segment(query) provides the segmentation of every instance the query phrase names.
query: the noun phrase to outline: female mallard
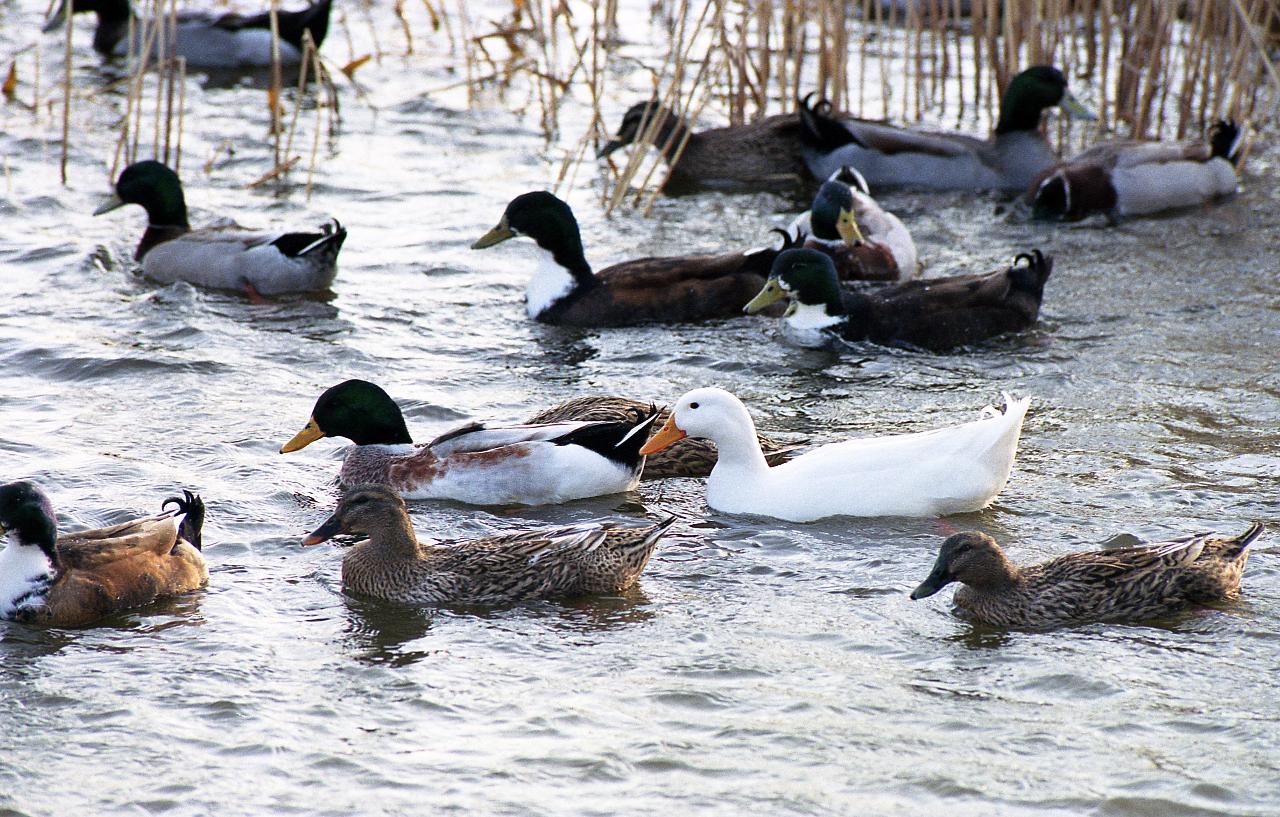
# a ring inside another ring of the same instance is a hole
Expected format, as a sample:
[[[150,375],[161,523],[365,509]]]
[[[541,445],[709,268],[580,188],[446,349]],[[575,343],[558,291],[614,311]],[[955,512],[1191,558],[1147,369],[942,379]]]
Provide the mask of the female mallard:
[[[594,274],[585,258],[578,226],[570,207],[552,193],[539,191],[520,195],[510,202],[497,225],[475,242],[471,249],[484,249],[518,236],[532,237],[540,250],[537,270],[526,291],[526,307],[529,318],[548,323],[579,326],[626,326],[649,322],[675,322],[735,317],[763,284],[777,250],[769,248],[725,255],[645,258],[622,262]]]
[[[1007,396],[1003,414],[989,406],[975,422],[920,433],[848,440],[815,448],[772,468],[766,463],[755,440],[755,427],[749,412],[735,396],[719,388],[699,388],[680,397],[669,420],[640,452],[651,454],[686,436],[704,437],[716,443],[720,456],[707,482],[707,504],[725,513],[770,516],[801,523],[835,515],[868,516],[930,516],[979,510],[991,502],[1006,483],[1011,470],[1029,398],[1014,401]]]
[[[348,233],[336,220],[322,227],[320,233],[278,233],[233,226],[190,230],[181,182],[175,172],[160,162],[147,160],[127,166],[116,183],[116,195],[94,213],[98,216],[127,204],[141,204],[148,214],[149,224],[135,252],[135,260],[141,261],[144,276],[160,283],[182,281],[204,287],[265,295],[328,290],[336,275],[336,258]]]
[[[653,404],[621,397],[601,396],[585,396],[571,399],[536,414],[525,422],[534,425],[575,421],[608,421],[633,424],[646,417]],[[717,459],[715,444],[707,440],[686,438],[646,458],[641,479],[654,479],[674,477],[705,477],[709,475]],[[760,434],[758,441],[769,465],[776,465],[784,461],[796,447],[792,446]],[[655,419],[655,425],[666,421],[670,414],[669,409],[661,408]]]
[[[170,42],[170,56],[185,58],[188,68],[229,69],[269,66],[273,63],[270,12],[247,16],[232,12],[209,12],[185,11],[177,14],[175,31]],[[71,2],[71,13],[96,13],[97,21],[93,42],[94,50],[106,57],[127,55],[130,48],[128,37],[131,24],[135,33],[134,52],[141,51],[143,25],[132,12],[129,0],[63,0],[58,9],[47,21],[43,31],[52,31],[64,23],[67,3]],[[304,32],[309,32],[317,49],[326,37],[332,0],[317,0],[314,4],[295,12],[277,11],[278,50],[281,64],[298,64],[302,57]],[[148,21],[148,30],[155,25],[155,21]]]
[[[909,595],[913,600],[928,597],[955,580],[965,585],[954,594],[954,603],[962,613],[980,622],[1003,627],[1048,627],[1076,622],[1150,618],[1171,614],[1187,607],[1236,598],[1251,543],[1264,531],[1262,525],[1255,522],[1241,535],[1229,538],[1206,533],[1171,541],[1135,547],[1071,553],[1037,565],[1021,568],[1013,564],[993,538],[977,531],[958,533],[944,541],[931,574]]]
[[[449,432],[424,445],[413,445],[399,407],[382,388],[363,380],[348,380],[326,390],[319,398],[305,427],[279,450],[283,453],[299,450],[321,437],[342,436],[356,444],[347,451],[338,481],[345,487],[367,483],[383,484],[410,499],[448,499],[475,504],[552,504],[632,490],[637,486],[644,459],[638,452],[658,414],[653,405],[641,419],[624,422],[575,422],[540,425],[493,427],[474,422]]]
[[[866,180],[853,168],[845,165],[821,186],[810,210],[797,217],[790,225],[789,232],[797,236],[805,247],[821,251],[832,257],[839,280],[903,281],[915,278],[919,270],[917,251],[910,233],[897,216],[884,210],[871,196]]]
[[[502,603],[523,600],[622,592],[634,585],[649,560],[659,538],[675,518],[642,528],[624,528],[609,524],[593,524],[494,536],[442,545],[419,544],[402,499],[382,485],[357,485],[342,499],[335,513],[303,541],[304,546],[316,545],[340,533],[359,534],[369,539],[351,548],[343,558],[342,579],[345,591],[395,602],[434,605],[456,603]]]
[[[917,131],[856,119],[841,120],[853,143],[824,153],[809,165],[816,178],[827,178],[845,163],[858,169],[872,186],[908,186],[939,190],[1001,189],[1022,192],[1039,173],[1057,161],[1054,152],[1040,128],[1041,112],[1055,105],[1077,116],[1094,117],[1070,95],[1064,75],[1057,68],[1043,65],[1028,68],[1012,79],[1002,98],[998,122],[992,137],[985,140],[962,134]]]
[[[826,153],[857,139],[841,123],[829,116],[830,107],[824,100],[810,107],[811,94],[799,102],[798,113],[771,116],[745,124],[694,132],[687,121],[666,107],[653,102],[641,102],[631,107],[624,115],[616,135],[599,150],[596,158],[603,158],[625,146],[644,139],[656,146],[670,167],[662,191],[673,196],[703,190],[756,190],[773,191],[806,186],[813,181],[809,168]],[[670,162],[680,150],[676,163]]]
[[[193,591],[207,584],[208,571],[200,550],[204,507],[199,497],[186,491],[183,498],[166,499],[162,507],[174,503],[177,510],[100,529],[82,531],[58,537],[53,507],[47,495],[33,483],[21,481],[0,485],[0,534],[9,533],[8,545],[0,555],[0,618],[58,627],[80,627],[118,611],[146,605],[160,598]],[[175,517],[185,516],[180,526]]]
[[[1121,216],[1152,214],[1163,210],[1203,205],[1217,198],[1233,194],[1237,186],[1236,166],[1239,160],[1243,131],[1233,122],[1219,121],[1210,129],[1208,141],[1175,143],[1120,141],[1095,145],[1070,160],[1045,170],[1029,187],[1023,200],[1031,206],[1034,217],[1076,220],[1093,213],[1103,213],[1112,224]]]
[[[1018,255],[1009,269],[990,273],[910,281],[870,291],[851,291],[840,287],[831,258],[815,250],[799,249],[782,251],[775,261],[766,287],[745,307],[752,314],[785,297],[792,301],[783,318],[786,335],[801,346],[820,347],[837,340],[911,346],[934,351],[944,351],[1010,332],[1024,330],[1036,322],[1045,284],[1052,270],[1053,259],[1036,250]]]

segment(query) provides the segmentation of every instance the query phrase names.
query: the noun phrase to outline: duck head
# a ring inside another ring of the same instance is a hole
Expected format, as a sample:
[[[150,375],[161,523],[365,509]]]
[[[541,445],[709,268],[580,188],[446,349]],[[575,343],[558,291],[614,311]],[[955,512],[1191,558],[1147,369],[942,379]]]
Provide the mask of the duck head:
[[[560,266],[575,272],[582,268],[590,276],[590,269],[585,260],[578,223],[569,205],[550,192],[536,191],[520,195],[510,201],[497,225],[474,242],[470,249],[484,249],[514,238],[523,236],[531,238],[543,250],[551,254]]]
[[[129,0],[62,0],[57,8],[42,26],[42,32],[46,33],[59,29],[65,21],[69,4],[71,14],[94,12],[100,21],[124,22],[128,20],[131,12]]]
[[[668,108],[652,101],[638,103],[627,110],[615,136],[598,151],[597,158],[604,158],[620,148],[634,143],[647,132],[653,132],[652,143],[666,155],[673,151],[682,138],[687,126],[683,120]]]
[[[95,211],[93,215],[100,215],[114,210],[127,204],[141,205],[147,212],[150,224],[189,228],[186,206],[181,182],[176,173],[164,164],[153,160],[144,160],[130,165],[123,170],[115,185],[115,194]]]
[[[0,535],[9,534],[9,547],[37,547],[56,569],[60,564],[56,548],[56,519],[51,501],[41,488],[33,483],[25,481],[15,481],[0,486]]]
[[[999,119],[995,132],[999,134],[1021,131],[1032,131],[1038,129],[1042,110],[1051,107],[1059,107],[1068,114],[1080,119],[1097,119],[1095,115],[1078,102],[1070,92],[1064,74],[1055,67],[1047,65],[1037,65],[1024,70],[1011,80],[1002,98]]]
[[[739,399],[728,391],[714,387],[704,387],[687,392],[677,402],[664,426],[640,449],[640,453],[647,456],[663,449],[686,437],[713,439],[719,445],[731,433],[743,434],[743,430],[749,431],[751,441],[755,442],[755,427],[749,413]]]
[[[851,186],[843,180],[831,179],[822,184],[812,204],[810,216],[810,225],[812,236],[825,242],[843,242],[849,244],[854,244],[864,239],[856,223],[854,215],[855,205]]]
[[[784,316],[789,318],[804,310],[817,310],[832,318],[840,316],[843,311],[838,278],[831,258],[823,252],[811,249],[789,249],[779,253],[772,265],[769,278],[761,291],[743,309],[749,314],[755,314],[777,301],[786,298],[791,302]]]
[[[943,543],[933,568],[929,575],[909,596],[913,601],[933,595],[951,582],[960,582],[979,591],[991,591],[996,590],[1016,580],[1016,569],[993,538],[983,532],[967,531],[950,536]]]
[[[280,453],[288,453],[299,450],[321,438],[334,436],[347,438],[357,445],[392,445],[412,443],[401,410],[388,394],[375,384],[360,379],[352,379],[329,388],[317,399],[310,418],[304,428],[280,448]]]
[[[357,485],[347,492],[332,515],[302,541],[304,547],[317,545],[339,534],[353,534],[368,537],[376,541],[385,538],[385,534],[394,531],[401,534],[408,527],[411,533],[405,502],[393,491],[381,485]]]

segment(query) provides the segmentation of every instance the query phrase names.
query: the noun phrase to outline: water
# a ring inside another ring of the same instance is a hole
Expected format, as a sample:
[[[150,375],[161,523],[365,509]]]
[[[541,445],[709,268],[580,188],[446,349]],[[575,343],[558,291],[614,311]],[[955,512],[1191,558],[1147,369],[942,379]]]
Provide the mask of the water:
[[[1038,328],[965,355],[935,356],[861,346],[842,356],[787,347],[770,321],[741,319],[708,325],[580,331],[531,324],[519,304],[530,258],[515,242],[478,254],[466,246],[496,222],[508,198],[554,179],[557,158],[533,127],[492,100],[471,112],[455,94],[415,98],[452,80],[436,54],[361,69],[377,111],[344,92],[344,118],[311,198],[243,187],[269,167],[262,90],[243,85],[192,87],[183,172],[195,225],[230,216],[250,225],[317,223],[332,213],[350,228],[334,299],[268,303],[137,280],[129,259],[144,222],[137,208],[94,219],[121,97],[84,106],[67,188],[56,184],[57,127],[4,106],[0,327],[1,477],[38,479],[54,498],[63,528],[103,525],[149,511],[182,486],[207,498],[210,589],[77,632],[0,623],[0,814],[619,814],[1272,815],[1280,811],[1280,741],[1276,718],[1280,575],[1277,554],[1280,401],[1275,152],[1254,151],[1239,198],[1209,210],[1103,228],[1009,224],[990,196],[894,194],[883,198],[912,227],[930,274],[994,269],[1034,245],[1058,256]],[[400,401],[419,440],[472,416],[511,420],[574,395],[605,392],[670,402],[688,387],[716,383],[739,393],[767,432],[816,441],[929,428],[969,420],[1003,389],[1035,396],[1012,480],[991,509],[945,520],[832,520],[806,525],[725,516],[706,509],[697,480],[645,483],[637,493],[548,508],[479,510],[449,503],[416,503],[411,512],[423,537],[450,538],[588,520],[681,516],[635,591],[623,597],[436,612],[354,600],[340,594],[339,550],[298,544],[330,512],[340,447],[329,440],[289,457],[275,452],[304,422],[320,390],[352,375],[376,380]],[[1255,518],[1273,527],[1249,563],[1242,602],[1140,626],[1093,625],[1040,634],[973,627],[949,614],[945,597],[909,602],[945,533],[972,526],[991,532],[1024,562],[1099,545],[1114,536],[1170,537],[1208,528],[1238,531]],[[771,196],[708,196],[659,202],[654,219],[600,216],[590,165],[570,193],[594,264],[643,254],[754,246],[792,205]],[[41,11],[30,4],[0,8],[0,56],[31,39]],[[81,42],[76,80],[90,88],[107,76]],[[584,109],[566,106],[566,135],[586,125]]]

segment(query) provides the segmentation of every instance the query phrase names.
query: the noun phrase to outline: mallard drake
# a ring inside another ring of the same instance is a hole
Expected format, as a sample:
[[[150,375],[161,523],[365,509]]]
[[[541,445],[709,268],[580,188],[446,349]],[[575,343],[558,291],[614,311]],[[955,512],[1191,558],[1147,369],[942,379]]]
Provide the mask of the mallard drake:
[[[651,409],[651,404],[622,397],[588,395],[571,399],[536,414],[526,420],[527,424],[536,425],[574,421],[608,421],[633,424],[643,419]],[[642,480],[675,477],[705,477],[710,473],[716,461],[716,447],[708,440],[685,438],[645,459]],[[769,465],[778,465],[792,454],[796,447],[760,434],[758,441]],[[655,420],[655,425],[666,421],[670,414],[669,409],[661,408]]]
[[[931,596],[955,580],[965,585],[954,593],[954,604],[966,616],[991,625],[1009,627],[1047,627],[1077,622],[1151,618],[1170,614],[1191,606],[1236,598],[1251,543],[1263,532],[1263,526],[1255,522],[1241,535],[1227,538],[1210,532],[1148,545],[1068,554],[1034,566],[1020,568],[1011,562],[992,536],[972,530],[946,538],[930,575],[909,595],[914,600]]]
[[[1236,166],[1240,157],[1243,132],[1235,122],[1219,121],[1211,127],[1207,141],[1174,143],[1127,141],[1108,142],[1093,146],[1068,161],[1045,170],[1028,188],[1024,200],[1036,218],[1079,219],[1093,213],[1104,213],[1112,223],[1122,216],[1150,214],[1170,209],[1203,205],[1217,198],[1233,194],[1237,187]]]
[[[841,119],[853,141],[849,145],[823,153],[809,165],[816,178],[827,178],[845,163],[856,168],[872,186],[907,186],[938,190],[1006,189],[1022,193],[1037,175],[1057,159],[1039,125],[1044,109],[1057,106],[1078,117],[1093,118],[1070,94],[1063,72],[1051,66],[1043,65],[1028,68],[1014,77],[1003,95],[997,126],[990,140],[962,134],[919,131],[857,119]]]
[[[752,314],[785,297],[791,302],[783,318],[786,335],[796,343],[810,347],[829,345],[835,339],[910,346],[933,351],[944,351],[1031,326],[1036,322],[1045,284],[1052,270],[1053,260],[1036,250],[1016,256],[1011,267],[991,273],[910,281],[869,291],[851,291],[840,287],[831,258],[811,249],[793,249],[779,253],[765,287],[745,308]]]
[[[166,499],[161,510],[174,503],[177,510],[104,528],[77,532],[58,537],[53,505],[43,490],[31,482],[21,481],[0,485],[0,535],[8,532],[8,545],[0,554],[0,618],[56,627],[82,627],[115,612],[146,605],[160,598],[189,592],[204,586],[208,579],[207,567],[200,551],[204,506],[199,497],[186,491],[183,498]],[[184,516],[180,526],[176,517]]]
[[[597,153],[597,158],[604,158],[617,150],[647,137],[670,167],[662,192],[675,195],[705,190],[754,190],[775,191],[807,186],[813,182],[808,165],[819,162],[824,154],[858,139],[830,115],[830,105],[823,101],[810,105],[811,94],[798,101],[799,112],[771,116],[749,123],[694,132],[686,119],[653,101],[637,103],[627,110],[617,132]],[[675,165],[670,161],[684,143]]]
[[[526,308],[529,318],[552,324],[601,327],[634,325],[649,322],[681,322],[736,316],[764,282],[777,250],[766,247],[744,253],[634,259],[594,273],[584,256],[578,225],[568,204],[547,191],[525,193],[511,200],[497,225],[472,244],[472,249],[484,249],[520,235],[534,239],[539,249],[538,267],[526,290]]]
[[[272,46],[270,12],[247,16],[231,12],[184,11],[176,16],[176,28],[170,47],[170,55],[184,58],[189,68],[228,69],[268,66],[272,64]],[[132,22],[135,35],[134,52],[140,51],[144,44],[141,38],[143,26],[133,13],[129,0],[62,0],[58,8],[45,24],[42,31],[48,32],[60,27],[65,21],[67,3],[72,2],[71,13],[96,13],[97,21],[93,42],[94,49],[103,56],[125,56],[129,51],[129,29]],[[320,46],[327,35],[332,0],[318,0],[314,4],[295,12],[277,12],[280,60],[282,64],[298,64],[303,56],[303,32],[309,32],[316,47]],[[155,21],[148,21],[148,29],[155,25]]]
[[[897,216],[884,210],[871,195],[866,181],[855,168],[844,166],[821,185],[810,210],[797,217],[788,229],[805,247],[822,251],[832,257],[839,280],[903,281],[915,278],[919,270],[917,251],[910,233]]]
[[[320,232],[270,232],[231,226],[191,230],[181,183],[176,173],[160,162],[148,160],[128,165],[117,180],[115,196],[95,211],[97,216],[131,203],[143,206],[150,222],[134,254],[147,278],[162,283],[184,282],[213,289],[234,290],[264,295],[328,290],[337,274],[336,259],[348,232],[336,220],[321,227]]]
[[[601,593],[619,593],[634,585],[649,560],[660,536],[674,522],[674,516],[654,525],[634,529],[599,523],[494,536],[442,545],[419,544],[402,499],[382,485],[360,485],[343,497],[335,513],[303,541],[304,547],[318,544],[340,533],[364,535],[369,539],[349,549],[343,560],[342,577],[344,591],[408,604],[497,603]]]
[[[707,481],[707,504],[725,513],[769,516],[801,523],[835,515],[866,516],[928,516],[977,511],[991,502],[1008,481],[1029,399],[1013,400],[1006,394],[1003,414],[988,405],[978,420],[962,425],[911,434],[849,440],[817,447],[772,468],[766,463],[755,440],[755,426],[748,411],[735,395],[718,388],[699,388],[682,395],[667,422],[640,451],[649,455],[688,435],[715,441],[720,456]]]
[[[280,448],[281,454],[296,451],[323,437],[346,437],[356,445],[347,451],[338,481],[345,487],[366,483],[383,484],[410,499],[448,499],[480,505],[518,504],[541,505],[628,491],[637,487],[644,459],[637,451],[646,439],[658,413],[653,405],[641,419],[622,422],[573,422],[522,426],[492,427],[474,422],[445,433],[425,445],[413,445],[400,409],[384,390],[365,380],[348,380],[324,391],[318,399],[306,427]]]

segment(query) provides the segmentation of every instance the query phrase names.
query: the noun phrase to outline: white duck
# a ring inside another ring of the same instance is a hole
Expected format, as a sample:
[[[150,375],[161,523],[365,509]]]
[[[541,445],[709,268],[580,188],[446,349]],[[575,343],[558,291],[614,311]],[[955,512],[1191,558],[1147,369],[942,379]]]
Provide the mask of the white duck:
[[[932,516],[979,510],[991,502],[1004,486],[1011,470],[1029,398],[1015,400],[1006,395],[1003,414],[989,405],[974,422],[919,433],[856,439],[821,446],[772,468],[760,453],[751,416],[735,395],[718,388],[699,388],[684,394],[678,401],[669,420],[640,451],[647,456],[686,436],[708,438],[716,444],[720,456],[707,481],[707,503],[720,512],[771,516],[800,523],[835,515],[868,516]]]

